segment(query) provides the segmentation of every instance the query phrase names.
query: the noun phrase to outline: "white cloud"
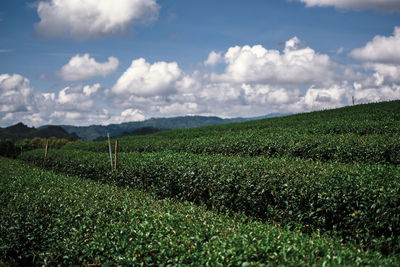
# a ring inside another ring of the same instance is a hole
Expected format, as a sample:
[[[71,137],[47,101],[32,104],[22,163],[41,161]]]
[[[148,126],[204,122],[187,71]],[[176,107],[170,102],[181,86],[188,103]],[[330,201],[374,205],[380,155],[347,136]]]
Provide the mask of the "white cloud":
[[[387,83],[400,83],[400,65],[388,64],[383,64],[376,63],[372,64],[365,64],[366,68],[375,70],[374,77],[377,82],[379,86],[380,85],[386,82]]]
[[[158,62],[151,64],[141,57],[140,59],[134,60],[131,65],[122,75],[112,89],[112,93],[120,95],[132,94],[138,96],[146,96],[144,97],[159,95],[167,95],[175,93],[177,90],[177,84],[183,78],[181,70],[176,62]]]
[[[59,72],[59,74],[63,80],[68,81],[74,81],[87,80],[97,76],[106,76],[111,73],[112,73],[118,68],[119,62],[117,58],[113,57],[108,57],[108,62],[100,63],[96,62],[94,58],[91,58],[89,54],[84,54],[83,56],[77,55],[71,58],[68,64],[64,65]]]
[[[48,100],[54,101],[55,99],[55,93],[42,93],[43,98],[44,96],[45,101],[50,101]]]
[[[145,115],[139,110],[130,108],[121,112],[121,114],[117,116],[113,116],[107,120],[102,123],[104,125],[113,124],[117,124],[125,122],[138,121],[142,121],[146,119]]]
[[[289,104],[295,102],[298,98],[300,94],[299,90],[291,90],[279,87],[273,87],[266,85],[258,85],[252,86],[248,84],[244,84],[240,87],[244,92],[245,99],[250,105],[255,103],[263,105],[280,105]]]
[[[121,33],[131,24],[146,23],[155,19],[158,15],[159,6],[155,0],[116,0],[112,1],[108,0],[52,0],[48,1],[40,1],[37,8],[37,11],[41,21],[35,25],[36,32],[40,35],[49,38],[72,38],[82,40]]]
[[[400,27],[395,27],[393,35],[388,37],[382,36],[375,36],[372,41],[369,42],[363,47],[352,50],[349,55],[355,59],[364,63],[364,68],[375,71],[372,77],[367,81],[363,82],[364,87],[370,85],[373,80],[376,86],[380,86],[384,84],[400,83]]]
[[[87,96],[89,96],[97,92],[100,87],[101,87],[99,83],[97,83],[92,86],[87,85],[83,87],[83,93]]]
[[[204,63],[205,65],[214,66],[219,63],[225,62],[224,61],[224,60],[221,54],[222,53],[217,53],[214,51],[212,51],[209,55],[206,61],[204,61]]]
[[[316,6],[323,7],[331,6],[342,9],[356,9],[354,10],[370,9],[384,11],[400,11],[400,2],[397,0],[299,0],[304,3],[305,3],[307,7],[312,7]]]
[[[198,110],[198,104],[193,102],[189,102],[187,103],[173,103],[169,105],[161,106],[159,109],[160,114],[168,116],[172,116],[187,115],[196,114]]]
[[[69,86],[59,91],[58,95],[55,101],[58,110],[64,110],[73,111],[77,110],[77,111],[89,113],[96,108],[95,101],[97,96],[98,90],[102,87],[98,83],[91,86],[87,85],[84,86],[82,85]]]
[[[400,86],[398,85],[393,85],[389,86],[382,86],[374,88],[364,88],[360,86],[356,89],[354,93],[356,101],[360,103],[387,101],[392,100],[400,98]]]
[[[331,61],[328,55],[319,54],[309,47],[305,47],[296,36],[286,42],[284,50],[282,54],[277,50],[268,50],[260,45],[239,47],[239,46],[229,48],[225,54],[224,59],[227,64],[225,71],[222,75],[216,74],[211,75],[214,81],[226,82],[233,81],[239,83],[257,83],[268,84],[293,85],[304,85],[310,83],[325,83],[330,82],[334,77],[335,71],[335,66]]]
[[[323,109],[334,108],[342,106],[347,105],[351,103],[353,94],[351,86],[345,85],[334,85],[328,88],[317,88],[313,86],[308,89],[302,101],[306,106],[310,110],[316,110]]]
[[[34,105],[33,100],[33,90],[28,79],[18,74],[8,75],[10,74],[0,74],[0,117],[4,116],[8,113],[13,112],[25,112],[33,109]]]
[[[352,50],[349,55],[355,59],[362,61],[368,62],[383,63],[391,63],[400,64],[400,27],[395,27],[393,35],[388,37],[382,36],[375,36],[372,41],[369,42],[363,47]]]
[[[339,47],[341,48],[337,49],[336,54],[339,55],[343,53],[344,52],[344,48],[343,47]]]
[[[101,86],[98,84],[82,86],[84,85],[71,86],[64,88],[57,93],[43,93],[35,92],[28,79],[18,74],[8,75],[10,74],[0,74],[0,126],[7,126],[21,121],[31,126],[39,126],[45,124],[70,124],[79,125],[98,124],[110,118],[107,110],[99,108],[94,101],[97,94]]]

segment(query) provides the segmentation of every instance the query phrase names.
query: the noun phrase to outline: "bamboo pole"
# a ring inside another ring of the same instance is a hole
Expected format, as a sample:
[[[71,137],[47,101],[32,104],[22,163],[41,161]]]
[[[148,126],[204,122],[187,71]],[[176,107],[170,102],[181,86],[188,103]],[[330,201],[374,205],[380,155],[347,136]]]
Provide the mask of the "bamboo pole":
[[[108,141],[109,151],[110,159],[111,167],[111,171],[113,170],[113,166],[112,153],[110,139],[109,133],[107,133]]]
[[[48,151],[48,146],[49,142],[50,141],[46,140],[45,150],[44,159],[48,158],[47,157]]]
[[[114,164],[115,162],[114,168],[116,171],[117,167],[117,158],[118,144],[118,139],[116,139],[115,144],[115,157]]]

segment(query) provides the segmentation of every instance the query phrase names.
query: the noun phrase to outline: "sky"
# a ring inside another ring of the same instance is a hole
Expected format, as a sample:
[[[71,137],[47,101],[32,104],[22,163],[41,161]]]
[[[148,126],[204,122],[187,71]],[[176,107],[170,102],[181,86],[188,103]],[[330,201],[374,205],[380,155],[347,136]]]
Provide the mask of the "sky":
[[[48,124],[93,125],[139,121],[155,117],[169,117],[191,115],[217,116],[225,118],[240,117],[253,117],[275,113],[299,113],[351,105],[353,96],[356,104],[400,99],[400,0],[174,0],[0,0],[0,128],[21,122],[34,127]]]

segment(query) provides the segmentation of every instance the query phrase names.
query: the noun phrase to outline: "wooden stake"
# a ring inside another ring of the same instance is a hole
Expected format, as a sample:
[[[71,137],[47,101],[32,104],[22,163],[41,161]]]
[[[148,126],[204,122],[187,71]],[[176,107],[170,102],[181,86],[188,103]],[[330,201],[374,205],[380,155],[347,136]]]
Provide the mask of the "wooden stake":
[[[117,167],[117,158],[118,144],[118,139],[116,139],[115,144],[115,158],[114,162],[115,164],[114,168],[116,171]]]
[[[109,151],[110,159],[111,167],[111,171],[113,170],[113,166],[112,153],[110,139],[109,133],[107,133],[108,139]]]
[[[45,149],[44,159],[46,159],[48,152],[48,144],[49,142],[50,141],[46,140],[46,144]]]

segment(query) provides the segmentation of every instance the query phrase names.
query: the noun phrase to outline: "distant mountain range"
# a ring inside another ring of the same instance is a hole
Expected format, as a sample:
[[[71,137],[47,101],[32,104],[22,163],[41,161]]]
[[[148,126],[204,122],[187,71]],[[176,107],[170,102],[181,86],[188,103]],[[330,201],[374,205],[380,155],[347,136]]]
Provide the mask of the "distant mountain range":
[[[48,138],[53,136],[57,138],[63,138],[71,140],[77,140],[80,138],[74,133],[69,133],[63,128],[59,126],[48,126],[44,128],[36,128],[27,126],[22,123],[19,123],[12,126],[4,128],[0,128],[0,139],[10,139],[15,141],[20,140],[26,138],[30,139],[36,137],[44,138]]]
[[[151,128],[159,130],[176,129],[194,128],[198,127],[239,122],[290,115],[291,114],[275,113],[264,116],[249,118],[241,118],[223,119],[218,117],[198,116],[185,116],[169,118],[153,118],[143,121],[122,123],[120,124],[111,124],[106,126],[100,125],[83,126],[61,125],[57,126],[49,125],[42,126],[38,128],[30,128],[21,123],[5,128],[0,128],[0,139],[10,138],[14,140],[26,138],[41,137],[45,137],[43,138],[54,136],[58,138],[68,138],[74,140],[73,138],[80,138],[84,140],[89,141],[106,136],[108,132],[112,136],[118,136],[134,134],[147,131]]]

